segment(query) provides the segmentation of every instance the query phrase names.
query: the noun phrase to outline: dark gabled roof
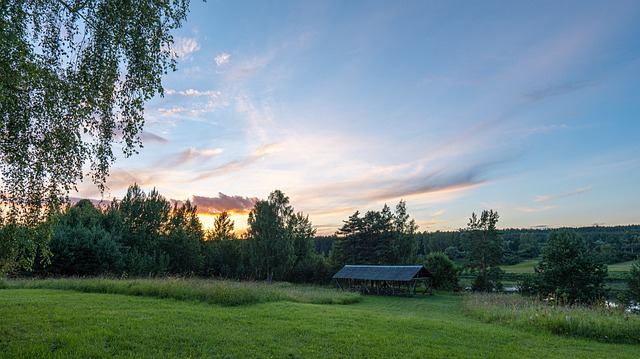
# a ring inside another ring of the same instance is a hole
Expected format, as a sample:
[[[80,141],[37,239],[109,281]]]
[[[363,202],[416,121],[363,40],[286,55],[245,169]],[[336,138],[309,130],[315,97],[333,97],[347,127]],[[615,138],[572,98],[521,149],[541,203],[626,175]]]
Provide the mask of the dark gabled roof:
[[[374,280],[408,281],[417,278],[431,277],[431,274],[422,266],[387,266],[365,265],[346,265],[331,278],[336,279],[351,279]]]

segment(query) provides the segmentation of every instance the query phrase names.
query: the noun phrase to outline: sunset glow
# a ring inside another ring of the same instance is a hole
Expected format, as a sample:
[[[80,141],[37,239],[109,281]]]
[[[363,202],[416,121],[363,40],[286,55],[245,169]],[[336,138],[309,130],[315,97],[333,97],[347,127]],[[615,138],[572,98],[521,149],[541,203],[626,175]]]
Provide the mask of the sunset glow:
[[[234,227],[235,233],[239,235],[246,232],[247,226],[246,226],[248,215],[248,213],[239,213],[229,212],[230,218],[234,223]],[[218,215],[216,215],[205,213],[198,213],[198,216],[205,230],[210,229],[214,227],[214,222]]]

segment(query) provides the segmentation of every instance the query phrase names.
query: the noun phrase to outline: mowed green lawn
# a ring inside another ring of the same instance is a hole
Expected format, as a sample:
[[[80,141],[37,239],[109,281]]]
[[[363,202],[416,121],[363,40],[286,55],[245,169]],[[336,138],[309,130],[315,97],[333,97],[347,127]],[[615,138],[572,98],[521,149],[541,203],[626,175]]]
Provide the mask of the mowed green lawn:
[[[638,358],[640,345],[616,345],[581,339],[566,338],[550,334],[485,323],[465,316],[462,310],[462,296],[447,294],[409,298],[367,296],[359,303],[347,305],[306,304],[283,301],[231,307],[195,302],[111,294],[101,294],[45,289],[0,289],[0,358],[85,358],[138,357],[159,358],[163,357],[194,358],[395,358],[402,357],[425,358],[435,357],[546,358]]]

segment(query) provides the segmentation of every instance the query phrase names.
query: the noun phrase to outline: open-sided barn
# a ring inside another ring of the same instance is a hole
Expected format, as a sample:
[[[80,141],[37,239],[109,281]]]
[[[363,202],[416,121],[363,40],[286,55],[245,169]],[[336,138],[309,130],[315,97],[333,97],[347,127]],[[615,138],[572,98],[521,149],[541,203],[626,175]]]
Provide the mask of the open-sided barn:
[[[418,287],[424,287],[424,294],[430,289],[429,280],[431,274],[422,266],[389,266],[367,265],[345,265],[342,269],[337,272],[333,277],[339,290],[346,290],[357,291],[368,294],[415,294]]]

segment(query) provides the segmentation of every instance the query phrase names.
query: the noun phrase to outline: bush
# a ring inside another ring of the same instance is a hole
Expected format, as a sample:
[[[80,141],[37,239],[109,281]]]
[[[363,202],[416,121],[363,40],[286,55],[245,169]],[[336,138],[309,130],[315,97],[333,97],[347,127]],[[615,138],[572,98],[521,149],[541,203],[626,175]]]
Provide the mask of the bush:
[[[99,226],[85,227],[72,227],[65,225],[60,225],[56,229],[50,244],[52,255],[51,266],[43,268],[50,274],[61,275],[90,276],[104,274],[120,274],[123,264],[123,257],[120,244],[114,239],[112,235]]]
[[[453,260],[461,257],[461,254],[457,247],[453,246],[450,246],[446,248],[444,252],[447,256],[449,258]]]
[[[431,252],[428,256],[425,263],[425,267],[432,275],[432,285],[434,289],[439,289],[451,291],[455,291],[459,290],[459,279],[458,272],[453,263],[446,254],[439,252]]]
[[[478,274],[472,284],[472,290],[476,292],[489,292],[502,291],[503,287],[501,280],[502,275],[504,272],[498,267],[490,267],[485,278],[482,274]]]

